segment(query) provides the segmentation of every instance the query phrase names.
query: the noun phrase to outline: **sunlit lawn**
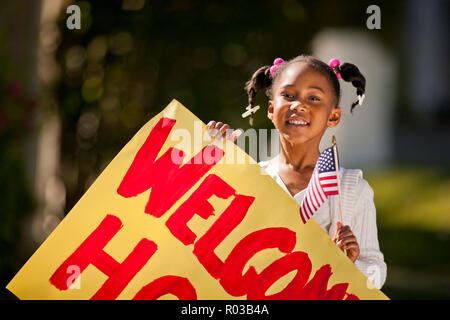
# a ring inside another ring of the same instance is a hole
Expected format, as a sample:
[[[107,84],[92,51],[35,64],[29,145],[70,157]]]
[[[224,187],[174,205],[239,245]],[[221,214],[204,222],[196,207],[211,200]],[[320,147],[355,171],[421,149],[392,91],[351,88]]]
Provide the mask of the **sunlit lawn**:
[[[450,299],[450,175],[449,170],[423,167],[409,167],[405,168],[395,168],[376,172],[366,173],[366,178],[374,190],[377,209],[377,216],[379,240],[388,268],[388,277],[383,290],[391,299],[412,298],[426,299],[437,298]]]

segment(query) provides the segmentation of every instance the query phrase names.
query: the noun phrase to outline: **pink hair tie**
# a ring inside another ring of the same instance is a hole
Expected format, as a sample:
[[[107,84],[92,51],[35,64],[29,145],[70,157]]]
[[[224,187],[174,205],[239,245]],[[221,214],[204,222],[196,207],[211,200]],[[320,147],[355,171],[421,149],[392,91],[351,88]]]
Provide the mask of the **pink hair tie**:
[[[279,65],[285,61],[281,58],[276,58],[273,63],[273,64],[270,68],[269,70],[271,75],[274,75],[275,74],[277,70]]]
[[[333,58],[329,61],[328,65],[332,68],[338,79],[342,79],[342,75],[341,77],[339,66],[340,68],[340,62],[337,58]]]

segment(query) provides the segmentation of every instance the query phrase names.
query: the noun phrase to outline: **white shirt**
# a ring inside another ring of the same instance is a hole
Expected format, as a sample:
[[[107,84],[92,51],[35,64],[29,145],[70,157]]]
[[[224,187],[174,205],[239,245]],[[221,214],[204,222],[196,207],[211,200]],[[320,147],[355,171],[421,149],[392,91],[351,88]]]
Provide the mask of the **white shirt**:
[[[377,288],[381,288],[386,279],[386,275],[387,267],[384,261],[384,257],[379,248],[376,221],[376,210],[373,198],[373,191],[369,184],[362,177],[362,172],[359,170],[349,170],[342,167],[340,171],[341,183],[341,195],[343,199],[343,225],[349,225],[358,242],[360,254],[354,263],[357,267]],[[340,216],[333,213],[339,211],[339,204],[334,197],[330,197],[318,210],[312,217],[325,232],[332,238],[334,237]],[[292,196],[278,173],[278,169],[271,165],[269,161],[263,161],[258,164],[291,196]],[[305,195],[306,188],[293,196],[294,200],[300,205]]]

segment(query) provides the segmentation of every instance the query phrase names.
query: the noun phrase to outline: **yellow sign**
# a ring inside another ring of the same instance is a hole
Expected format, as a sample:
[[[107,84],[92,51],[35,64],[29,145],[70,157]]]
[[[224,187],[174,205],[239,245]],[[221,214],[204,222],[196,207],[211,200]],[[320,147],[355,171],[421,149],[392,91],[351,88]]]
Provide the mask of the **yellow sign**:
[[[267,175],[262,174],[260,166],[231,141],[211,140],[205,125],[182,105],[174,99],[164,110],[148,122],[117,155],[58,226],[6,287],[21,299],[289,299],[388,299],[385,295],[373,286],[312,219],[304,225],[300,217],[298,204]],[[241,163],[235,159],[245,159]]]

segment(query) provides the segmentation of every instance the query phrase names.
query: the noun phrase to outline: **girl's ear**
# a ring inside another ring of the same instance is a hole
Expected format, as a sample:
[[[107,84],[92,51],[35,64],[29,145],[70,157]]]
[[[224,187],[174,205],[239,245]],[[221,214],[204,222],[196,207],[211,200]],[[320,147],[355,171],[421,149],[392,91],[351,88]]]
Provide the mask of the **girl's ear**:
[[[273,121],[273,104],[271,100],[269,100],[268,103],[268,110],[267,115],[270,120]]]
[[[327,127],[334,127],[338,125],[340,121],[341,115],[341,109],[338,107],[334,107],[333,110],[332,110],[327,122]]]

